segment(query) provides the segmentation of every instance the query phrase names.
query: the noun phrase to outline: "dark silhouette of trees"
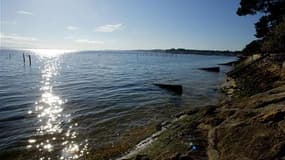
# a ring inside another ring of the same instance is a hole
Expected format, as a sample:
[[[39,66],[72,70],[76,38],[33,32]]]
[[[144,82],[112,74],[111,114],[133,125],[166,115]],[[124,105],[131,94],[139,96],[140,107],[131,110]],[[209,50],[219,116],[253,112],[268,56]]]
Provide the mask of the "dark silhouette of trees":
[[[283,21],[285,17],[285,0],[241,0],[240,5],[240,6],[237,11],[238,16],[253,15],[259,13],[263,14],[259,21],[255,24],[256,30],[256,37],[258,38],[262,38],[266,36],[268,32],[272,30],[272,29]]]
[[[262,42],[261,40],[255,40],[246,45],[244,49],[243,50],[243,55],[248,56],[248,55],[257,54],[261,52]]]
[[[284,52],[285,50],[285,21],[283,21],[283,22],[279,24],[265,37],[263,41],[264,41],[262,45],[261,50],[263,52],[273,52],[277,53],[280,52]]]
[[[236,13],[240,16],[260,14],[261,16],[258,22],[255,23],[256,32],[255,36],[259,39],[254,41],[247,45],[243,51],[246,54],[260,52],[284,52],[285,50],[284,44],[285,40],[285,26],[284,28],[285,22],[285,0],[241,0],[240,5]]]

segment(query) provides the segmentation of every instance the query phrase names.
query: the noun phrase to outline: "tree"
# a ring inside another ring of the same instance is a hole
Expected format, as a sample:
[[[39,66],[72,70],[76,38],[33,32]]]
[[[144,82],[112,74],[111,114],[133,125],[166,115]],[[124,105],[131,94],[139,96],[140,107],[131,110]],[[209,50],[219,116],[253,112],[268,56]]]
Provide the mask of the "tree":
[[[255,40],[246,45],[244,49],[243,50],[243,55],[248,56],[248,55],[257,54],[261,52],[262,42],[261,40]]]
[[[255,22],[256,32],[256,37],[259,38],[264,38],[272,29],[283,21],[285,16],[285,0],[241,0],[240,2],[240,6],[237,11],[238,16],[253,15],[261,12],[262,16],[260,19],[256,24]]]
[[[283,21],[283,22],[276,26],[264,39],[264,41],[261,48],[261,51],[266,52],[271,52],[280,53],[285,51],[285,21]]]

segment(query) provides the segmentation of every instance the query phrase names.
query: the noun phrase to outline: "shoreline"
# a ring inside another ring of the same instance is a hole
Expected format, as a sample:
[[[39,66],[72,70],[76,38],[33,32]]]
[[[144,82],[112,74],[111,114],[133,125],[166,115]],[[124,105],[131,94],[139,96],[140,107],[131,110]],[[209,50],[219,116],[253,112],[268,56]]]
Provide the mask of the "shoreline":
[[[208,87],[207,84],[200,87],[204,87],[206,89],[200,93],[205,93],[204,91],[210,92],[206,94],[197,94],[200,92],[196,92],[198,97],[193,96],[193,100],[186,98],[187,93],[182,97],[174,96],[166,91],[162,90],[151,84],[151,86],[142,86],[142,88],[147,88],[147,90],[138,90],[141,96],[146,96],[145,94],[149,93],[148,91],[160,96],[163,101],[159,102],[158,98],[154,98],[154,104],[161,103],[158,105],[150,105],[145,108],[140,104],[136,103],[133,105],[137,107],[133,112],[122,112],[127,116],[118,116],[109,121],[96,121],[97,117],[97,112],[92,113],[92,118],[89,114],[89,109],[94,105],[90,103],[90,108],[87,102],[86,104],[86,108],[88,112],[86,112],[77,118],[73,119],[71,123],[66,123],[66,125],[76,123],[80,125],[73,130],[78,130],[77,142],[85,141],[87,138],[90,146],[88,149],[89,154],[84,157],[86,159],[106,159],[110,157],[116,157],[117,155],[121,155],[136,145],[142,140],[150,136],[157,131],[162,121],[172,119],[174,114],[178,113],[186,109],[190,106],[198,106],[215,103],[217,102],[216,98],[218,85],[220,83],[224,76],[217,79],[216,74],[209,73],[210,78],[214,75],[213,79],[216,83]],[[36,139],[38,145],[50,137],[45,135],[38,136],[34,136],[32,129],[27,138],[23,138],[18,141],[15,141],[15,146],[4,148],[3,152],[0,153],[0,157],[5,157],[5,159],[13,159],[26,157],[35,154],[35,159],[41,155],[49,154],[53,157],[60,155],[61,146],[49,152],[38,150],[36,144],[32,147],[28,146],[28,149],[24,148],[29,144],[29,139]],[[14,57],[14,52],[11,60],[7,59],[3,60],[8,64],[20,61],[19,67],[20,67],[25,71],[25,67],[22,68],[22,54],[20,51],[20,56]],[[33,106],[27,106],[27,114],[32,121],[37,121],[37,114],[41,112],[33,112]],[[31,68],[37,68],[37,65],[50,66],[46,64],[54,64],[49,62],[37,63],[38,57],[34,57],[34,63]],[[73,92],[73,88],[69,90],[62,90],[63,92],[68,91],[72,91],[69,93],[81,93],[78,100],[85,99],[85,94],[82,92]],[[71,98],[63,107],[68,106],[76,108],[73,103]],[[185,76],[186,78],[193,75],[191,73],[187,68],[187,73],[182,70],[183,76],[188,73],[189,76]],[[98,115],[100,116],[109,115],[113,112],[103,112]],[[57,96],[68,99],[69,95],[65,95],[61,97],[61,95],[54,92]],[[195,92],[195,87],[186,89],[185,92],[190,91]],[[195,72],[200,72],[195,68],[191,68],[192,64],[188,66]],[[61,140],[51,143],[55,146],[61,142]],[[184,78],[176,77],[181,80],[183,86],[188,84],[182,82]],[[77,103],[84,106],[86,100]],[[83,87],[82,91],[88,83],[83,84],[79,88]],[[92,126],[92,129],[85,129],[85,126]],[[43,67],[35,70],[36,72],[46,68]],[[61,135],[57,135],[56,139],[59,139],[63,136]],[[41,95],[41,90],[34,93]],[[17,135],[9,135],[9,133],[5,133],[5,134],[12,137]],[[97,97],[93,95],[94,92],[89,92],[88,94],[92,93],[92,97]],[[49,85],[54,86],[53,80]],[[227,58],[222,58],[223,61],[229,59]],[[91,76],[86,76],[89,81]],[[203,76],[202,72],[197,76]],[[4,54],[3,58],[10,53]],[[30,108],[33,114],[30,115]],[[66,72],[63,68],[61,72]],[[35,82],[38,82],[36,78],[34,78]],[[132,90],[127,92],[132,94]],[[168,58],[172,60],[174,58],[170,57]],[[184,101],[182,98],[190,101]],[[113,110],[117,112],[122,110]],[[206,60],[204,63],[209,64]],[[38,73],[37,76],[42,77]],[[81,125],[84,126],[81,130]],[[64,74],[62,77],[66,77]],[[88,116],[85,118],[85,114]],[[56,79],[57,76],[53,77]],[[131,82],[133,84],[137,84],[132,82]],[[77,115],[78,113],[73,114]]]
[[[192,109],[178,115],[177,120],[170,124],[149,144],[144,148],[138,151],[124,155],[121,159],[199,159],[221,160],[232,159],[280,159],[285,158],[285,118],[285,71],[284,64],[285,56],[268,55],[259,59],[255,59],[249,62],[244,60],[239,62],[239,64],[227,75],[231,78],[220,89],[228,95],[218,106],[206,106],[199,108]],[[264,80],[267,83],[259,83]]]

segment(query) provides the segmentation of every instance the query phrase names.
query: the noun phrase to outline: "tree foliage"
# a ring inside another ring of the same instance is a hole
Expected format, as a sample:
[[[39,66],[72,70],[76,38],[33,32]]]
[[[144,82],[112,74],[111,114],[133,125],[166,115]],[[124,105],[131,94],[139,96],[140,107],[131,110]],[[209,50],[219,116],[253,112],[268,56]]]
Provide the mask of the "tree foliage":
[[[264,39],[264,41],[262,45],[261,50],[263,52],[272,52],[277,53],[284,52],[285,50],[285,21],[283,21],[283,22],[276,26]]]
[[[253,15],[259,13],[263,14],[259,21],[255,24],[256,30],[256,36],[257,38],[261,38],[265,37],[270,30],[282,22],[284,18],[285,14],[285,0],[241,0],[240,2],[240,6],[237,11],[238,16]]]
[[[257,54],[261,52],[262,42],[261,40],[255,40],[246,45],[244,49],[243,50],[243,55],[248,56],[248,55]]]
[[[254,41],[247,45],[243,51],[245,54],[261,52],[284,52],[285,50],[284,43],[285,45],[285,0],[241,0],[240,5],[236,13],[240,16],[260,14],[261,16],[258,22],[255,23],[256,32],[255,36],[259,39]]]

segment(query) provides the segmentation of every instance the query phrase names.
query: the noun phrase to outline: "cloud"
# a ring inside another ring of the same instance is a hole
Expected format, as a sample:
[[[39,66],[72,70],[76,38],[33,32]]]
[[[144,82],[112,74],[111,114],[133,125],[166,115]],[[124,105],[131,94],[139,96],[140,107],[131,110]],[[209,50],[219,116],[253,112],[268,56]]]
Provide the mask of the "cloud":
[[[74,31],[78,30],[78,27],[74,26],[67,26],[66,29],[70,31]]]
[[[106,25],[100,26],[95,29],[96,32],[113,32],[122,28],[123,25],[121,24],[110,24]]]
[[[0,33],[0,39],[4,41],[6,40],[11,41],[37,41],[37,38],[32,37],[20,36],[19,36],[15,34],[10,34]]]
[[[97,41],[85,39],[79,39],[74,41],[77,43],[88,44],[98,44],[103,45],[104,43],[104,41]]]
[[[34,47],[38,41],[38,39],[33,37],[21,36],[14,34],[7,34],[2,32],[2,34],[0,31],[0,47],[4,47],[21,48],[30,47]]]
[[[18,14],[32,16],[34,14],[31,12],[26,11],[22,10],[18,10],[16,13]]]

